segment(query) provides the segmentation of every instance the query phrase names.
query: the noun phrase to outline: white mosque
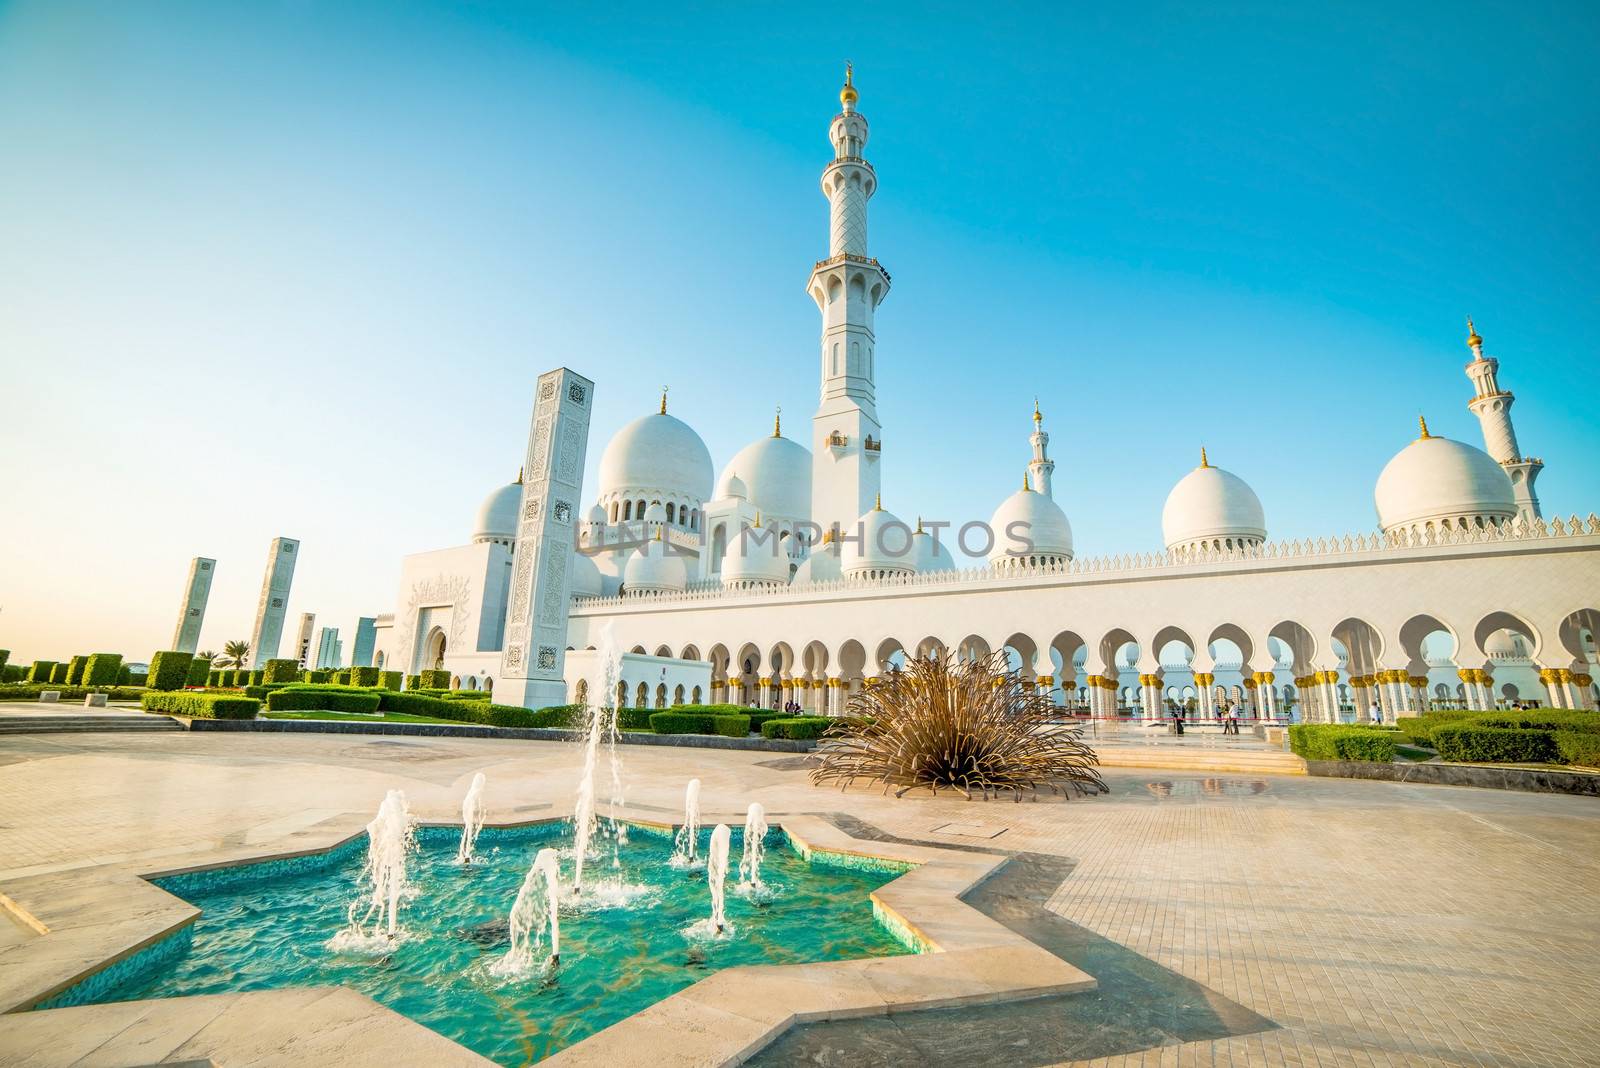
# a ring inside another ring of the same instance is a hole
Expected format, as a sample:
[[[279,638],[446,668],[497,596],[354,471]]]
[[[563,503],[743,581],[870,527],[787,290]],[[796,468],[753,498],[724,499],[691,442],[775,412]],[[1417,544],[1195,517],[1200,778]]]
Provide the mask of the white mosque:
[[[1436,703],[1484,707],[1516,701],[1595,708],[1595,633],[1600,630],[1600,517],[1545,520],[1534,485],[1543,463],[1520,452],[1496,361],[1468,320],[1469,376],[1485,448],[1420,432],[1376,478],[1377,531],[1291,543],[1271,542],[1262,503],[1243,478],[1201,459],[1169,492],[1162,515],[1163,551],[1083,560],[1075,554],[1069,518],[1053,497],[1049,437],[1036,404],[1026,474],[988,521],[954,531],[904,521],[882,505],[883,433],[875,410],[875,311],[890,291],[890,275],[867,249],[867,207],[878,186],[864,154],[869,128],[848,72],[829,134],[834,156],[820,178],[830,208],[829,255],[813,265],[806,288],[821,313],[820,397],[805,444],[784,435],[782,423],[732,456],[718,475],[701,436],[661,405],[613,435],[600,458],[597,498],[576,530],[566,676],[571,700],[595,693],[601,632],[627,652],[618,689],[626,703],[656,706],[714,701],[839,713],[848,695],[908,656],[1006,650],[1014,664],[1066,707],[1151,724],[1179,704],[1205,718],[1230,701],[1250,715],[1318,720],[1388,718]],[[443,667],[461,687],[490,688],[500,661],[522,490],[520,478],[490,493],[475,518],[470,544],[406,557],[394,614],[379,617],[374,663],[407,672]],[[951,544],[988,560],[978,569],[959,568]]]

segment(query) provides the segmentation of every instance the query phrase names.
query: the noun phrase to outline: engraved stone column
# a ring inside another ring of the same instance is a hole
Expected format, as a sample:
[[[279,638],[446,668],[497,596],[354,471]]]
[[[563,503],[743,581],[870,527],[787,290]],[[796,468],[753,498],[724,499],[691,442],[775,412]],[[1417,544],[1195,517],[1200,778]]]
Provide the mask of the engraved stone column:
[[[312,660],[310,656],[316,617],[314,613],[307,612],[302,614],[287,658],[295,660],[300,668],[321,667]]]
[[[277,657],[288,600],[300,542],[294,539],[280,537],[272,541],[251,638],[251,669],[262,667],[266,660]]]
[[[216,560],[208,558],[194,558],[190,568],[184,597],[171,648],[175,651],[192,654],[196,651],[214,575]]]
[[[495,701],[537,709],[567,703],[563,674],[570,599],[569,565],[574,548],[575,521],[578,515],[594,383],[564,367],[544,374],[537,381],[526,459],[501,666],[494,684]]]
[[[359,617],[354,638],[351,662],[351,667],[372,667],[376,638],[376,617]]]

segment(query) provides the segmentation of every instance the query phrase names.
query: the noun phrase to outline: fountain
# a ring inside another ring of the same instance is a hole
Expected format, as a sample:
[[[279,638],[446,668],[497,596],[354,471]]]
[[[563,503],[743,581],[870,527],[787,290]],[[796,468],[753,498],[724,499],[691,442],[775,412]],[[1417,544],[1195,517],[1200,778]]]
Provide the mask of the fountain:
[[[510,947],[505,956],[490,967],[490,973],[498,977],[524,976],[532,968],[534,952],[540,947],[543,932],[547,930],[550,941],[549,966],[559,965],[560,951],[559,910],[559,869],[556,850],[544,847],[537,854],[525,877],[513,904],[509,919]]]
[[[697,777],[688,782],[685,792],[685,806],[684,823],[675,838],[675,849],[673,860],[674,866],[685,867],[692,865],[697,857],[697,842],[700,823],[700,813],[699,800],[701,784]]]
[[[335,937],[332,944],[335,949],[359,949],[392,942],[399,932],[398,908],[408,889],[407,858],[416,848],[414,824],[403,791],[392,789],[387,794],[374,820],[367,825],[368,851],[366,862],[358,878],[362,891],[347,909],[347,927]]]
[[[474,776],[462,804],[462,835],[456,859],[458,864],[469,865],[473,860],[473,848],[485,821],[485,806],[483,800],[483,793],[487,777],[481,772],[477,772]]]
[[[586,709],[587,721],[584,733],[583,761],[573,820],[575,831],[573,892],[582,892],[584,869],[592,839],[599,826],[595,803],[595,772],[602,738],[607,743],[612,783],[612,804],[611,827],[614,839],[618,836],[617,810],[623,805],[620,764],[616,752],[618,736],[615,679],[620,661],[610,623],[600,633],[600,655],[605,667],[603,688],[611,691]]]
[[[729,847],[731,832],[726,824],[718,824],[712,832],[707,863],[707,875],[712,901],[711,926],[718,935],[726,930],[724,886],[728,868]]]
[[[739,872],[741,884],[753,892],[761,890],[760,872],[765,836],[768,829],[763,806],[758,802],[751,802],[748,808],[744,829],[742,854]]]

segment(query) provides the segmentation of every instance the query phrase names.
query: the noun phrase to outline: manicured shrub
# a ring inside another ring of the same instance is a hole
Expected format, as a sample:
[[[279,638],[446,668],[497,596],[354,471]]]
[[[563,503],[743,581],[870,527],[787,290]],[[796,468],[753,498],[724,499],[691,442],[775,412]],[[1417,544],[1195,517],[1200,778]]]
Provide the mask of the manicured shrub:
[[[287,684],[272,684],[252,685],[242,688],[245,695],[265,702],[266,695],[281,689],[287,688]]]
[[[265,680],[265,668],[250,671],[246,685],[255,686],[264,684]]]
[[[8,665],[10,653],[10,649],[0,649],[0,676],[3,676]]]
[[[1546,763],[1556,759],[1559,755],[1553,733],[1547,730],[1487,727],[1469,723],[1456,723],[1439,726],[1432,733],[1436,749],[1444,760],[1458,762],[1527,763]]]
[[[419,675],[415,674],[407,674],[405,677],[405,691],[412,691],[420,688],[421,684]]]
[[[1584,767],[1600,768],[1600,733],[1563,730],[1554,732],[1553,736],[1559,757],[1563,762]]]
[[[347,669],[339,669],[333,671],[332,680],[335,684],[347,686],[351,685],[351,672]]]
[[[54,684],[62,684],[79,685],[79,681],[69,682],[71,673],[69,664],[57,663],[52,670],[49,681]]]
[[[25,680],[31,683],[36,682],[41,684],[50,682],[51,676],[57,662],[45,660],[37,660],[32,663]]]
[[[1403,733],[1362,726],[1327,724],[1291,725],[1289,729],[1291,750],[1304,759],[1379,762],[1390,762],[1394,760],[1396,743]]]
[[[380,671],[375,685],[380,688],[389,690],[400,691],[404,683],[404,677],[402,673],[397,671]]]
[[[301,672],[301,681],[316,684],[325,684],[331,681],[331,671],[324,669],[308,669]]]
[[[663,711],[650,714],[649,721],[651,729],[660,734],[717,734],[732,737],[745,737],[749,732],[750,718],[748,714],[716,714],[701,712]]]
[[[371,687],[378,685],[380,672],[377,668],[356,666],[349,669],[349,684],[356,686]]]
[[[85,655],[78,655],[72,657],[66,666],[67,670],[63,678],[52,678],[57,682],[64,682],[70,685],[85,685],[85,670],[89,657]]]
[[[122,664],[119,668],[117,676],[117,685],[132,685],[133,673],[130,665],[126,664]]]
[[[274,658],[266,661],[263,670],[262,684],[285,683],[297,681],[300,674],[296,660],[284,658]]]
[[[205,685],[210,671],[209,661],[196,657],[191,659],[187,672],[185,683],[186,686],[196,687]]]
[[[160,692],[147,691],[140,698],[143,709],[148,712],[169,713],[192,718],[219,719],[255,719],[260,707],[260,701],[231,694],[214,694],[190,691]]]
[[[448,690],[450,686],[450,672],[440,669],[428,669],[419,673],[419,687],[423,689],[435,689]]]
[[[24,681],[29,669],[19,664],[8,664],[0,668],[0,683],[11,683]]]
[[[172,691],[181,689],[186,685],[194,659],[191,654],[174,651],[159,651],[153,654],[146,684],[149,688],[160,691]]]
[[[657,710],[646,707],[622,707],[617,710],[617,725],[619,730],[650,730],[650,718]],[[574,724],[587,715],[587,707],[579,705],[565,706],[571,709]]]
[[[83,685],[90,686],[115,685],[122,662],[121,654],[97,653],[89,656],[83,673]]]
[[[207,672],[207,676],[205,685],[209,687],[218,687],[222,685],[221,679],[222,675],[222,671],[218,669],[211,669]]]
[[[1574,709],[1541,708],[1532,710],[1483,713],[1474,715],[1469,722],[1476,725],[1489,727],[1575,731],[1585,733],[1600,733],[1600,713]]]
[[[381,699],[380,694],[349,689],[345,692],[287,687],[268,692],[266,696],[266,707],[268,711],[295,711],[322,710],[339,712],[372,714],[378,711]]]
[[[761,732],[765,738],[783,738],[801,740],[819,739],[834,719],[829,717],[815,716],[805,717],[770,718],[761,726]]]

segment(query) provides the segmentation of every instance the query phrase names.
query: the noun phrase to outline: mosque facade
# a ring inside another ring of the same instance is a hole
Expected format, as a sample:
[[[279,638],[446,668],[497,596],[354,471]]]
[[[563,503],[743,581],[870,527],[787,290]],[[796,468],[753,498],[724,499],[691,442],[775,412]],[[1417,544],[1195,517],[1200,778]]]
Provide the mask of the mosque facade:
[[[1596,708],[1596,633],[1600,631],[1600,517],[1546,518],[1534,486],[1543,462],[1522,452],[1510,418],[1513,398],[1469,319],[1469,409],[1480,419],[1484,448],[1420,431],[1377,475],[1374,532],[1283,543],[1271,540],[1262,503],[1245,481],[1205,456],[1169,492],[1162,514],[1163,551],[1086,559],[1075,554],[1069,517],[1053,497],[1049,436],[1037,405],[1021,485],[1001,501],[978,539],[987,564],[963,569],[949,549],[956,533],[907,523],[885,507],[881,471],[885,435],[876,411],[875,311],[890,293],[890,274],[869,251],[867,221],[877,176],[865,156],[869,130],[848,72],[820,186],[829,208],[829,256],[814,263],[806,287],[820,314],[819,402],[801,444],[775,419],[772,433],[744,446],[717,472],[701,436],[661,405],[613,434],[600,457],[597,498],[579,524],[570,570],[568,698],[594,697],[601,646],[626,653],[617,695],[630,705],[725,702],[839,713],[852,693],[912,655],[1006,653],[1014,667],[1069,708],[1153,724],[1178,705],[1204,718],[1231,702],[1248,715],[1322,721],[1403,715],[1438,704],[1482,708],[1516,702]],[[500,657],[522,495],[521,479],[492,491],[478,512],[470,544],[406,557],[394,613],[378,618],[374,663],[409,673],[439,666],[466,688],[491,688]]]

